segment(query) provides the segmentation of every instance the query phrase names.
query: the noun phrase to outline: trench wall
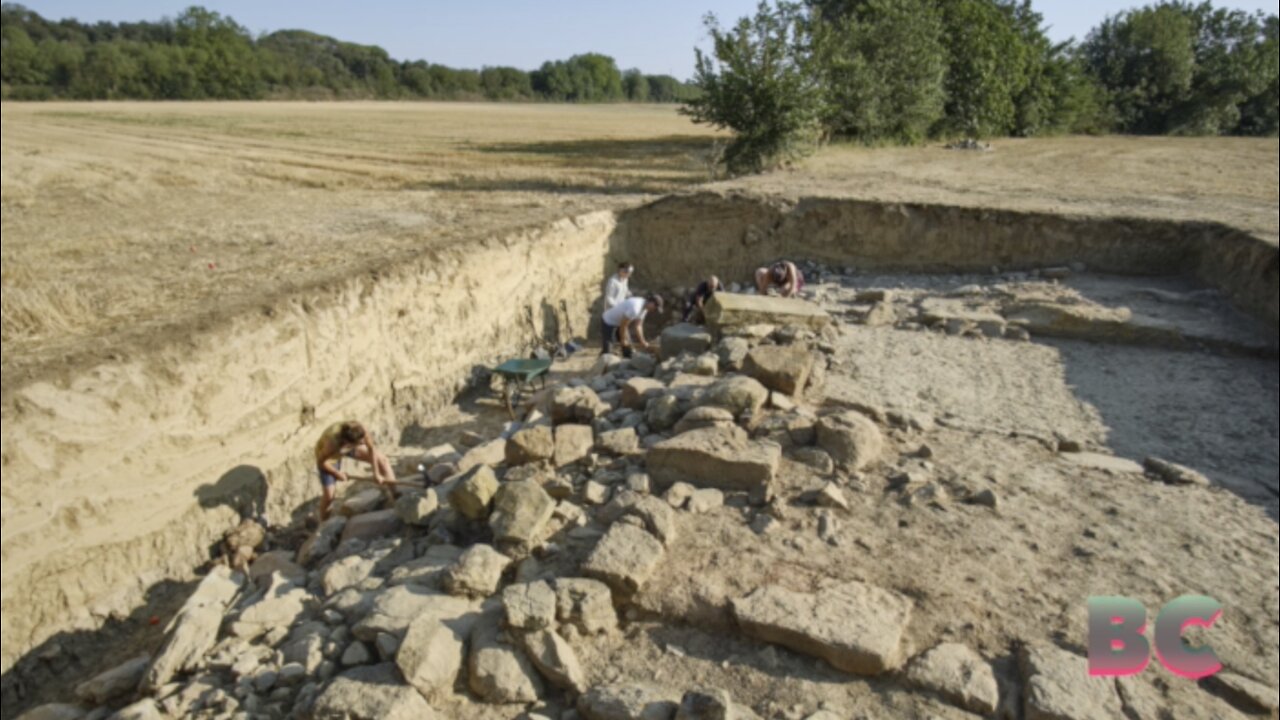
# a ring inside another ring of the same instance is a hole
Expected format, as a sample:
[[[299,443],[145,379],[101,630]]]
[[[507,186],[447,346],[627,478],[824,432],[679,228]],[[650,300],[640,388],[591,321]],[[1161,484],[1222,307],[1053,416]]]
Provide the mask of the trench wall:
[[[324,425],[348,417],[362,418],[384,443],[397,443],[401,429],[455,398],[477,367],[505,354],[528,352],[534,335],[553,336],[567,309],[573,329],[581,333],[598,297],[604,262],[615,227],[614,213],[601,212],[465,247],[431,253],[410,266],[350,278],[337,288],[295,298],[193,337],[187,345],[160,349],[145,358],[100,366],[65,383],[36,383],[10,393],[3,408],[3,536],[2,555],[3,670],[59,632],[94,628],[112,613],[132,609],[149,586],[165,578],[187,578],[242,513],[264,513],[274,522],[287,522],[296,506],[318,493],[309,451]]]
[[[134,608],[147,588],[163,579],[188,579],[223,533],[244,514],[261,512],[279,524],[316,490],[309,450],[324,424],[348,417],[362,418],[384,442],[397,442],[400,430],[454,399],[480,365],[529,349],[534,335],[553,336],[566,316],[577,334],[589,332],[602,281],[618,259],[638,263],[637,287],[689,286],[707,273],[748,281],[755,266],[785,256],[868,269],[958,272],[1042,267],[1079,260],[1098,271],[1131,274],[1189,274],[1221,289],[1275,331],[1277,323],[1277,247],[1219,225],[1091,218],[814,198],[797,200],[698,191],[618,213],[596,213],[476,244],[430,251],[412,264],[350,278],[337,287],[301,295],[141,357],[103,365],[64,382],[34,383],[7,393],[3,406],[2,560],[3,671],[62,631],[92,629],[111,613]]]
[[[1279,320],[1277,247],[1248,234],[1223,225],[1136,219],[1084,217],[930,205],[891,204],[841,199],[807,198],[799,200],[731,193],[702,192],[672,196],[621,214],[622,242],[617,243],[640,268],[644,280],[667,286],[691,286],[710,273],[749,283],[755,268],[780,257],[809,259],[866,270],[902,270],[936,272],[987,272],[994,266],[1007,270],[1031,269],[1083,261],[1094,271],[1134,275],[1189,275],[1224,291],[1242,310],[1268,321],[1273,329]]]

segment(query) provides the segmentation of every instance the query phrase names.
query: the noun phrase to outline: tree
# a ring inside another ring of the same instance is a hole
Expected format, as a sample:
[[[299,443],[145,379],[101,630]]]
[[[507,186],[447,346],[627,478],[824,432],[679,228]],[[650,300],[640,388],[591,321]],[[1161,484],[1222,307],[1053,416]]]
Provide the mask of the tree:
[[[1166,4],[1123,13],[1108,18],[1090,33],[1083,47],[1083,55],[1092,73],[1106,89],[1121,129],[1128,132],[1159,133],[1168,131],[1173,110],[1189,98],[1195,71],[1194,22],[1181,6]]]
[[[529,73],[512,67],[485,67],[480,74],[480,84],[485,97],[492,100],[512,100],[527,99],[533,97],[533,89]]]
[[[713,14],[704,19],[712,40],[714,59],[695,49],[695,81],[702,95],[688,102],[682,110],[696,122],[734,130],[735,138],[725,150],[724,163],[732,174],[759,172],[811,151],[819,138],[823,96],[804,44],[804,17],[797,3],[779,1],[774,7],[762,0],[754,17],[740,19],[732,29],[722,28]]]
[[[633,102],[644,102],[649,100],[650,96],[650,87],[648,79],[644,76],[640,70],[633,68],[624,72],[622,78],[623,90],[627,99]]]
[[[1016,126],[1018,108],[1016,99],[1028,86],[1027,70],[1031,52],[1015,27],[1013,6],[990,0],[949,0],[941,3],[949,48],[949,68],[947,78],[946,130],[972,137],[1008,135]]]
[[[856,4],[846,3],[838,10],[830,3],[812,23],[814,55],[827,94],[823,122],[829,132],[869,143],[887,140],[912,143],[922,140],[943,114],[945,99],[944,83],[947,67],[941,16],[933,0],[868,0]]]

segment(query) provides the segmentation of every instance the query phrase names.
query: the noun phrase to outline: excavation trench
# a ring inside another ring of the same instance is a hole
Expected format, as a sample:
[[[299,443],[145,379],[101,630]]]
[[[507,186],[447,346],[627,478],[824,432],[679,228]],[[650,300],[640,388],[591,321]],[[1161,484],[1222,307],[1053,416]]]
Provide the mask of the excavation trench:
[[[99,366],[66,381],[33,383],[8,392],[3,409],[3,657],[5,717],[16,711],[23,679],[60,662],[60,651],[116,618],[127,618],[154,587],[189,580],[226,530],[245,516],[263,516],[276,526],[292,524],[315,491],[309,451],[322,426],[340,418],[362,417],[378,437],[395,439],[453,401],[499,359],[528,353],[540,340],[561,342],[590,332],[602,280],[619,259],[638,264],[637,286],[669,290],[690,286],[709,272],[745,282],[754,267],[782,256],[865,272],[1004,273],[1083,263],[1094,274],[1172,277],[1218,291],[1238,309],[1246,330],[1182,342],[1274,358],[1279,312],[1277,248],[1246,233],[1216,224],[1085,217],[812,198],[798,200],[703,192],[669,197],[622,213],[596,212],[527,231],[430,252],[412,264],[349,279],[334,288],[299,296],[144,356]],[[1129,343],[1179,344],[1175,335],[1138,332],[1111,337]]]

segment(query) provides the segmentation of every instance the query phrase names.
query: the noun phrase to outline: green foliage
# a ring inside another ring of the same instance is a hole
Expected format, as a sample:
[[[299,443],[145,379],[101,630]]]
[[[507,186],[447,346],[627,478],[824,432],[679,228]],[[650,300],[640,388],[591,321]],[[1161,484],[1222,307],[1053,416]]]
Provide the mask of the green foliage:
[[[942,17],[933,0],[866,0],[857,4],[847,3],[838,10],[829,4],[826,11],[832,20],[816,20],[811,28],[815,65],[819,69],[826,94],[823,123],[829,133],[868,143],[891,141],[914,143],[924,139],[933,125],[941,119],[944,110],[947,57],[943,41]]]
[[[723,28],[712,14],[704,20],[713,44],[714,59],[696,50],[695,79],[703,94],[681,108],[696,121],[735,131],[735,138],[726,149],[723,160],[731,173],[738,174],[762,171],[810,151],[818,141],[823,104],[823,92],[805,47],[804,17],[798,4],[782,1],[773,6],[762,0],[754,17],[741,19],[730,29]]]
[[[1165,2],[1111,16],[1090,34],[1081,51],[1089,70],[1105,88],[1120,131],[1138,133],[1218,134],[1225,133],[1274,134],[1277,66],[1275,18],[1236,10],[1215,9],[1208,3]]]
[[[591,53],[547,64],[534,74],[510,67],[487,67],[482,70],[458,69],[423,61],[397,62],[380,47],[345,42],[302,30],[280,30],[255,39],[232,19],[199,7],[188,8],[176,18],[157,22],[84,24],[73,20],[51,22],[19,5],[4,4],[0,11],[3,51],[0,74],[6,98],[254,99],[263,97],[488,99],[498,101],[545,100],[598,102],[623,100],[675,102],[689,98],[691,87],[666,76],[637,76],[624,94],[622,76],[611,57]]]

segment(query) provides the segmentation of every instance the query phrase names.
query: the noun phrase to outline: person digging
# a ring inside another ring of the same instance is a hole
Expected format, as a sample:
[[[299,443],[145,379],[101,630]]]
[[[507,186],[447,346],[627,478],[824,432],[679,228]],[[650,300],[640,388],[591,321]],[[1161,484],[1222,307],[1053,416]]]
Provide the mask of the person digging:
[[[336,493],[337,483],[349,480],[349,476],[340,468],[343,457],[371,464],[374,472],[374,480],[390,502],[397,498],[395,475],[388,458],[375,447],[372,437],[360,422],[345,421],[328,426],[315,445],[315,454],[322,491],[319,513],[321,522],[328,519]]]

